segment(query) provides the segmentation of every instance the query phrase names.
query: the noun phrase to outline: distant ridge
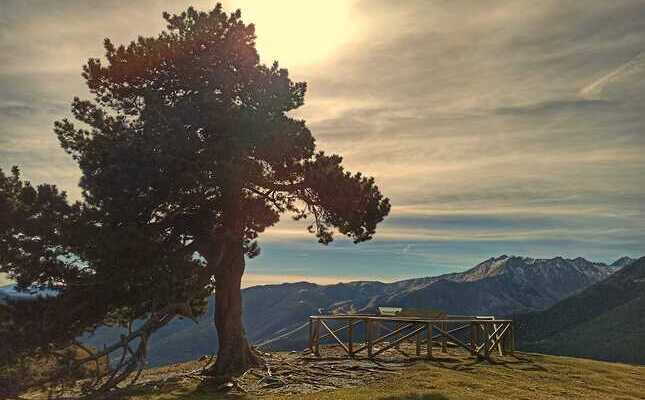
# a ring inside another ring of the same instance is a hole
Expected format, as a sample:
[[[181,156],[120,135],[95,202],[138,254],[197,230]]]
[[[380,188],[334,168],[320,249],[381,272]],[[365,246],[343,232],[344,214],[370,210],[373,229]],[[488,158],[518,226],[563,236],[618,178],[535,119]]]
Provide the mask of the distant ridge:
[[[254,343],[270,341],[270,346],[264,349],[284,350],[303,349],[306,343],[306,330],[297,331],[308,319],[309,315],[337,312],[372,312],[381,305],[440,309],[452,314],[507,315],[543,310],[574,294],[611,276],[618,268],[580,258],[570,259],[559,257],[544,259],[503,255],[485,260],[464,272],[385,283],[373,281],[362,281],[325,285],[303,282],[251,287],[243,290],[244,317],[247,334]],[[152,337],[150,342],[149,363],[153,366],[194,359],[215,351],[216,335],[212,325],[213,300],[209,299],[209,312],[200,317],[197,324],[189,320],[175,320]],[[94,336],[83,339],[88,343],[99,347],[120,335],[120,328],[102,327]],[[293,330],[299,334],[285,335]]]
[[[610,361],[617,361],[645,364],[645,257],[627,264],[608,278],[558,303],[546,310],[516,317],[518,338],[520,347],[525,350],[553,354],[579,356]]]
[[[610,266],[616,268],[622,268],[636,261],[636,259],[629,257],[625,256],[620,258],[613,262]]]
[[[300,350],[306,346],[306,329],[298,331],[309,315],[336,312],[372,312],[379,305],[438,308],[454,314],[492,314],[503,315],[544,309],[573,294],[610,276],[615,269],[601,263],[596,263],[581,259],[566,259],[562,258],[540,259],[504,255],[488,259],[464,272],[431,277],[411,279],[390,283],[363,281],[325,285],[302,282],[250,287],[243,291],[245,325],[247,334],[254,343],[271,342],[264,350]],[[215,351],[215,333],[212,327],[212,312],[214,305],[211,299],[208,313],[201,317],[198,324],[185,320],[176,320],[151,339],[150,362],[152,366],[193,359]],[[114,332],[112,328],[106,328],[88,342],[100,346]],[[297,333],[285,335],[293,330]]]
[[[572,272],[577,271],[583,274],[596,274],[604,277],[607,272],[607,264],[592,262],[580,257],[573,259],[566,259],[562,257],[556,257],[549,259],[542,259],[526,257],[512,256],[503,255],[498,257],[494,257],[486,260],[467,271],[457,274],[463,281],[473,281],[506,274],[522,273],[518,270],[530,271],[534,274],[548,275],[558,271],[569,270]],[[627,257],[623,257],[615,262],[625,259],[632,260]]]

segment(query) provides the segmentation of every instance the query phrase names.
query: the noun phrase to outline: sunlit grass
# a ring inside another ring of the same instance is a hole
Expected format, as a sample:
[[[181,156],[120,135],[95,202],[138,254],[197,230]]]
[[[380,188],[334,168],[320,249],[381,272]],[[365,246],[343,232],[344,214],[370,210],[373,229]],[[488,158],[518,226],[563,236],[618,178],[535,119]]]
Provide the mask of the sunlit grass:
[[[517,353],[517,358],[506,357],[502,363],[493,365],[468,358],[447,357],[442,360],[421,363],[407,370],[403,374],[388,378],[378,383],[360,387],[319,392],[313,394],[271,395],[263,396],[264,399],[317,400],[372,400],[376,399],[385,400],[506,399],[641,399],[645,397],[645,367],[603,362],[576,358]],[[252,399],[250,395],[228,395],[216,392],[212,387],[200,385],[191,379],[176,383],[169,383],[156,388],[148,388],[124,397],[133,400],[183,400]]]

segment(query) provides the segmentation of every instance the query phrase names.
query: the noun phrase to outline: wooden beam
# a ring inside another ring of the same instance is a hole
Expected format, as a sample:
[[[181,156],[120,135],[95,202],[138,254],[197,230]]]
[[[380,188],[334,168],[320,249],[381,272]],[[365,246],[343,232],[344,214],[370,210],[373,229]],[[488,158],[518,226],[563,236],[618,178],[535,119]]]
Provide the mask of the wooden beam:
[[[426,355],[428,359],[432,359],[432,347],[433,343],[432,336],[432,329],[433,325],[431,323],[427,323],[426,325],[427,333],[427,342],[426,344],[427,348],[426,350],[427,354]]]
[[[495,341],[488,347],[488,352],[490,352],[495,346],[499,344],[500,339],[505,335],[510,326],[509,324],[503,324],[504,327],[499,335],[495,337]],[[501,325],[500,328],[502,327]]]
[[[313,326],[313,320],[310,316],[309,321],[309,339],[308,341],[309,345],[308,347],[311,353],[313,353],[314,349]]]
[[[509,321],[510,327],[510,333],[509,331],[510,339],[510,352],[511,356],[513,354],[515,349],[514,332],[514,323],[512,320],[510,323]]]
[[[443,353],[447,353],[447,335],[443,335],[441,339],[441,350]],[[447,323],[446,321],[442,321],[441,324],[441,331],[446,332],[447,332]]]
[[[316,318],[316,322],[314,326],[314,354],[318,357],[320,357],[320,320]]]
[[[368,353],[368,357],[371,358],[373,357],[373,353],[372,332],[372,328],[371,319],[367,318],[369,319],[365,319],[366,329],[366,344]]]
[[[504,334],[504,336],[500,342],[502,345],[503,353],[505,354],[509,354],[512,352],[511,349],[511,335],[512,337],[511,328],[513,327],[509,327],[509,330],[505,336]]]
[[[340,327],[332,331],[337,334],[342,331],[348,328],[348,325],[344,325]],[[320,339],[323,339],[331,336],[330,332],[326,334],[322,335]],[[350,320],[352,324],[356,324],[359,322],[357,321]],[[332,318],[326,318],[332,320],[334,319]],[[325,319],[320,319],[323,320]]]
[[[462,341],[451,334],[436,326],[435,325],[435,329],[436,329],[447,339],[448,338],[452,339],[455,343],[459,345],[468,351],[470,350],[469,346]]]
[[[414,322],[403,326],[402,327],[392,331],[389,333],[380,337],[373,339],[373,344],[376,344],[381,342],[389,338],[398,334],[407,329],[415,326]]]
[[[482,348],[488,351],[489,351],[487,345],[495,336],[502,327],[506,325],[506,324],[502,325],[501,325],[496,329],[489,336],[486,331],[486,336],[483,343],[477,348],[477,352],[479,353],[480,352]]]
[[[497,346],[498,352],[500,356],[503,356],[503,353],[501,343],[498,338],[498,342]],[[497,330],[497,325],[498,324],[494,323],[492,325],[495,330]]]
[[[381,336],[382,325],[380,320],[372,320],[371,318],[372,332],[373,337],[377,337]]]
[[[471,325],[462,325],[458,327],[447,331],[447,332],[452,334],[456,332],[460,331],[469,327]],[[433,336],[433,340],[436,339],[440,338],[442,335],[440,334],[438,334]]]
[[[320,322],[327,330],[331,335],[342,347],[348,354],[350,354],[349,350],[345,344],[343,342],[333,331],[325,322],[325,321],[321,319]]]
[[[477,337],[478,331],[477,323],[473,321],[472,323],[471,321],[470,332],[470,351],[471,355],[475,355],[477,347],[478,341]]]
[[[375,356],[391,348],[397,346],[395,345],[417,334],[425,329],[426,328],[422,326],[403,336],[383,347],[372,353],[374,357]]]
[[[353,322],[355,321],[350,321],[347,327],[348,335],[348,352],[350,356],[353,356],[353,330]]]
[[[395,330],[398,330],[400,328],[401,324],[401,322],[396,322],[395,325]],[[396,347],[397,350],[401,349],[400,348],[400,344],[401,343],[397,342]],[[398,335],[397,336],[398,338]]]

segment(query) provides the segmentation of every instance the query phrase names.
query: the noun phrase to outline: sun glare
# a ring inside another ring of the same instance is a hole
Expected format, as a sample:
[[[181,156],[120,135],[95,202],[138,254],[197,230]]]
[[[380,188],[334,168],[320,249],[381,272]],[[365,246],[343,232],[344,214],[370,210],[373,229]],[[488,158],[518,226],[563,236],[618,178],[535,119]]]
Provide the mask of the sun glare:
[[[353,2],[340,0],[314,1],[289,0],[279,1],[236,0],[226,4],[226,8],[232,9],[241,8],[244,22],[253,22],[256,26],[257,38],[257,46],[262,62],[269,64],[276,60],[286,67],[309,65],[322,62],[332,57],[335,51],[355,39],[359,31],[357,19],[352,16]]]

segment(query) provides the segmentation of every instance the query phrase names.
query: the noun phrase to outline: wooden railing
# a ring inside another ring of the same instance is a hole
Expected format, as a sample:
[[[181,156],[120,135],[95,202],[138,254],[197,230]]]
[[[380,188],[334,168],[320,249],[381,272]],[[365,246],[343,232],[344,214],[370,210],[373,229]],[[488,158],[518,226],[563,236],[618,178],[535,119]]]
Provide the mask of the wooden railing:
[[[447,352],[448,344],[464,348],[475,356],[486,359],[496,350],[501,355],[514,352],[513,320],[497,319],[491,316],[446,316],[439,319],[425,319],[412,317],[380,316],[361,314],[351,314],[349,315],[325,315],[311,316],[309,322],[309,348],[314,355],[320,356],[321,340],[330,338],[333,344],[338,344],[350,358],[361,352],[366,352],[369,358],[373,358],[387,350],[394,348],[398,349],[401,344],[408,341],[414,341],[417,358],[424,352],[426,358],[432,358],[433,345],[440,347],[442,352]],[[362,336],[356,329],[362,327]]]

